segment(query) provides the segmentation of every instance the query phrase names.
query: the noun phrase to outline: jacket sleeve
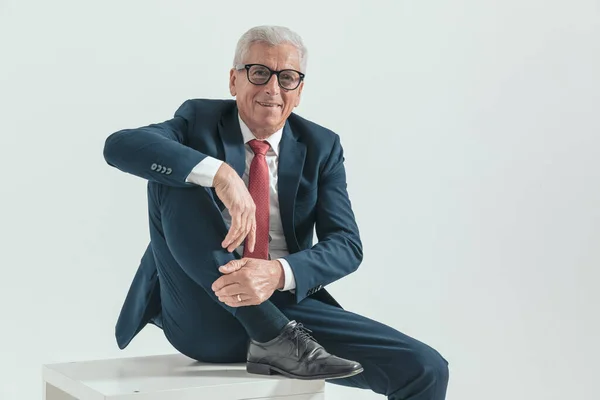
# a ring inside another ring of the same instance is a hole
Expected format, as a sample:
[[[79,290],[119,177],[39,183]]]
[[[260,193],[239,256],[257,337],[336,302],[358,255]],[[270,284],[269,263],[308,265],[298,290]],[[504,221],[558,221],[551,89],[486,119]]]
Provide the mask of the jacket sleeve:
[[[173,118],[164,122],[134,129],[124,129],[110,135],[106,140],[103,155],[108,164],[120,170],[148,180],[171,186],[187,187],[197,185],[186,183],[186,179],[194,167],[208,155],[202,153],[187,146],[189,134],[194,128],[195,115],[193,103],[188,100],[180,106]]]
[[[357,225],[348,194],[344,162],[343,150],[337,134],[332,149],[320,176],[316,209],[316,231],[319,242],[312,247],[283,257],[290,265],[293,271],[296,282],[296,301],[299,302],[329,284],[355,271],[361,263],[363,257],[362,246]]]

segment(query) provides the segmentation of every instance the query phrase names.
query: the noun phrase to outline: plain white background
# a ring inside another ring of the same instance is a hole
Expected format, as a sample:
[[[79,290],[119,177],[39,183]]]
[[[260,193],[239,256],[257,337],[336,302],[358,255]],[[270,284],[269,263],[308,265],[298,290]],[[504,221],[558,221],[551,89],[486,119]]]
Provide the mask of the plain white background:
[[[356,273],[330,286],[330,290],[346,308],[384,322],[437,348],[450,362],[449,400],[597,399],[599,342],[600,180],[600,6],[598,1],[516,0],[494,1],[299,1],[295,2],[105,1],[101,2],[0,0],[0,159],[2,175],[0,249],[0,399],[36,399],[41,397],[41,364],[46,363],[169,353],[174,352],[158,328],[148,326],[124,352],[117,349],[113,334],[118,312],[149,237],[146,216],[145,181],[106,166],[101,153],[105,138],[116,130],[164,121],[189,97],[229,98],[227,81],[236,42],[249,27],[262,24],[286,25],[302,34],[310,53],[304,100],[296,112],[339,133],[345,150],[348,186],[364,244],[365,260]],[[372,393],[327,385],[329,399],[382,399]]]

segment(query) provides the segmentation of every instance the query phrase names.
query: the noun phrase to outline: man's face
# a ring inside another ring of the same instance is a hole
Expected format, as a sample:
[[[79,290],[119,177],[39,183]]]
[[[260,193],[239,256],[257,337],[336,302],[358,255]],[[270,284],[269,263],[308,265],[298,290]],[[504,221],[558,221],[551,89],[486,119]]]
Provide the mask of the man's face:
[[[233,68],[230,73],[230,92],[235,97],[241,117],[255,135],[270,135],[282,127],[294,108],[299,105],[304,81],[296,90],[285,90],[278,85],[277,77],[273,75],[265,85],[254,85],[247,80],[247,71],[244,69],[237,71]],[[300,70],[300,63],[298,51],[293,45],[285,44],[271,46],[266,43],[257,42],[252,44],[242,63],[247,64],[262,64],[276,71],[287,69]]]

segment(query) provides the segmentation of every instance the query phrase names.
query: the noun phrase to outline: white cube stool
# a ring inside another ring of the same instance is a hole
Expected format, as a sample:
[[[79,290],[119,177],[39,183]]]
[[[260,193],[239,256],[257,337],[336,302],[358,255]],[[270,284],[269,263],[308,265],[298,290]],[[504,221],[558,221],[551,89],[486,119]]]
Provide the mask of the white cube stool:
[[[280,375],[267,376],[248,374],[245,369],[245,364],[217,364],[201,363],[179,354],[155,356],[43,365],[43,388],[45,400],[202,400],[268,400],[324,400],[325,381],[321,380],[300,380],[286,378]]]

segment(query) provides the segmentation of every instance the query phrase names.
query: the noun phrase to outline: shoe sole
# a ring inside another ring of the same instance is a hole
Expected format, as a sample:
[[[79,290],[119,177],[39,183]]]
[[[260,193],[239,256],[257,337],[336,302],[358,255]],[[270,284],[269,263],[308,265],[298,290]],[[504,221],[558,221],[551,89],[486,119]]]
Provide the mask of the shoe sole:
[[[280,374],[289,378],[305,380],[339,379],[353,376],[363,372],[364,368],[359,369],[348,373],[338,374],[321,375],[305,376],[301,376],[293,374],[276,367],[270,365],[250,362],[247,362],[246,369],[248,373],[263,375],[267,375]]]

